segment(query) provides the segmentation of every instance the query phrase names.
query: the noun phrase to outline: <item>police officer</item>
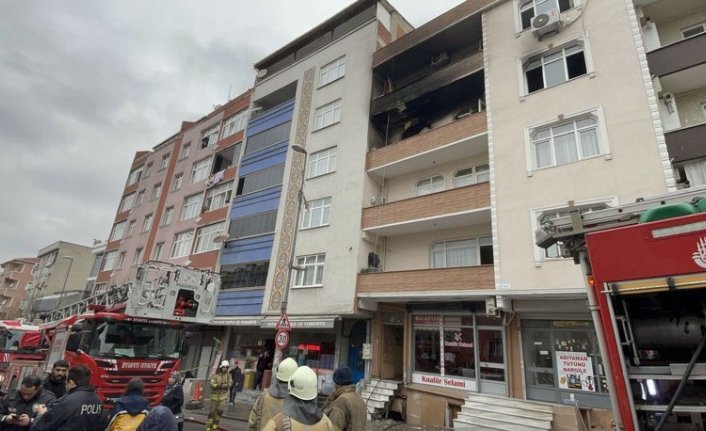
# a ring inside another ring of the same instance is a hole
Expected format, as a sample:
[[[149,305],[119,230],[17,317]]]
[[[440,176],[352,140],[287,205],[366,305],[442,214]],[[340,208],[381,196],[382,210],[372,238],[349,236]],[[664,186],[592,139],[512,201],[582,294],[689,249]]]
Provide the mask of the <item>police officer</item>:
[[[317,405],[317,377],[314,371],[307,366],[302,366],[295,371],[289,381],[288,386],[290,397],[284,401],[283,410],[267,423],[263,430],[268,431],[282,431],[286,430],[297,431],[335,431],[334,427],[330,420]]]
[[[295,360],[291,358],[286,358],[277,366],[275,382],[265,392],[261,393],[255,402],[249,417],[248,431],[261,431],[264,426],[278,413],[282,411],[284,400],[289,397],[288,388],[288,382],[293,373],[299,368]]]
[[[4,431],[18,431],[29,430],[32,419],[35,417],[35,406],[40,405],[45,405],[55,400],[54,394],[47,390],[43,390],[41,386],[42,380],[37,376],[26,376],[23,380],[20,388],[9,392],[5,397],[0,404],[0,429]]]
[[[108,422],[108,417],[102,409],[102,402],[96,394],[94,387],[90,385],[91,371],[85,366],[80,365],[72,368],[68,371],[67,382],[67,394],[47,407],[41,405],[37,407],[38,418],[31,425],[30,431],[93,431],[104,430]]]

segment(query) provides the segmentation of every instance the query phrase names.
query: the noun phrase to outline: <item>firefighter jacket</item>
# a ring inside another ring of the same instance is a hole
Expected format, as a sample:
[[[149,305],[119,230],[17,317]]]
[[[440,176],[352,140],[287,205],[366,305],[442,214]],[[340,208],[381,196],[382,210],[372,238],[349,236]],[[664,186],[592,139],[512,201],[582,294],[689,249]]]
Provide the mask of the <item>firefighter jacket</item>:
[[[210,381],[211,389],[211,401],[227,401],[229,397],[229,391],[233,384],[232,376],[227,372],[221,372],[220,368],[212,377]]]
[[[275,383],[258,397],[249,416],[248,431],[261,431],[266,424],[276,415],[282,411],[284,400],[289,397],[287,389],[287,382],[276,380]]]
[[[343,431],[363,431],[366,429],[367,417],[367,408],[363,399],[356,391],[355,385],[341,386],[329,396],[323,408],[323,412],[327,415],[336,428]]]

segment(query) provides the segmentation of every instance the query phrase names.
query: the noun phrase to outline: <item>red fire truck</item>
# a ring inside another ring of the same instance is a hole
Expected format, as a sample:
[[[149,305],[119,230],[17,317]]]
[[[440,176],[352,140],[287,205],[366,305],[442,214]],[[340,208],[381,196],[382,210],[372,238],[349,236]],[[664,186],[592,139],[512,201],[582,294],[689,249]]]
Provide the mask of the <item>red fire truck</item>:
[[[684,190],[618,207],[584,214],[575,209],[569,215],[539,229],[536,236],[537,244],[545,247],[558,242],[566,257],[573,257],[585,270],[589,301],[604,361],[610,370],[609,386],[617,428],[628,430],[703,430],[706,420],[706,243],[706,188]]]
[[[42,336],[38,327],[33,325],[29,325],[19,320],[2,320],[0,323],[0,383],[3,389],[11,386],[20,379],[19,369],[15,366],[19,364],[25,366],[38,368],[45,358],[46,354],[46,344],[42,344]]]

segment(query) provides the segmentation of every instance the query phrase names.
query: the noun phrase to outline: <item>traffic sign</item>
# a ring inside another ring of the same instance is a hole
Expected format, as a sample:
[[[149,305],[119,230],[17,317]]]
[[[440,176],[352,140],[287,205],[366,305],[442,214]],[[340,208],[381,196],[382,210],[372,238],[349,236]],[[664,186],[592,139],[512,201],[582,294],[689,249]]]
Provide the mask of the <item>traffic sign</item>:
[[[286,348],[289,342],[289,332],[285,330],[279,330],[276,335],[275,337],[275,341],[276,345],[279,349],[283,349]]]
[[[286,313],[282,315],[281,316],[278,322],[275,326],[275,329],[278,330],[291,331],[291,325],[287,314]]]

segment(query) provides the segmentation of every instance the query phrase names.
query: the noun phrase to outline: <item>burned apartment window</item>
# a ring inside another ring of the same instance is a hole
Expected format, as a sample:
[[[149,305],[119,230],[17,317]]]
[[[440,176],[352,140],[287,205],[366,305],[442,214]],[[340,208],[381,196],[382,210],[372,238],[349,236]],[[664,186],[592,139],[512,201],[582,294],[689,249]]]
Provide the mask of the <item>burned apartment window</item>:
[[[587,73],[587,68],[584,53],[584,47],[580,44],[576,43],[574,44],[550,53],[528,59],[525,63],[524,70],[526,78],[527,92],[532,93],[541,89],[554,86]]]
[[[224,265],[221,269],[221,289],[233,289],[240,288],[265,286],[269,267],[269,261],[263,261],[244,264],[234,265]]]
[[[228,168],[228,167],[236,165],[240,154],[241,144],[239,143],[237,144],[217,153],[214,158],[212,173],[216,173]]]

